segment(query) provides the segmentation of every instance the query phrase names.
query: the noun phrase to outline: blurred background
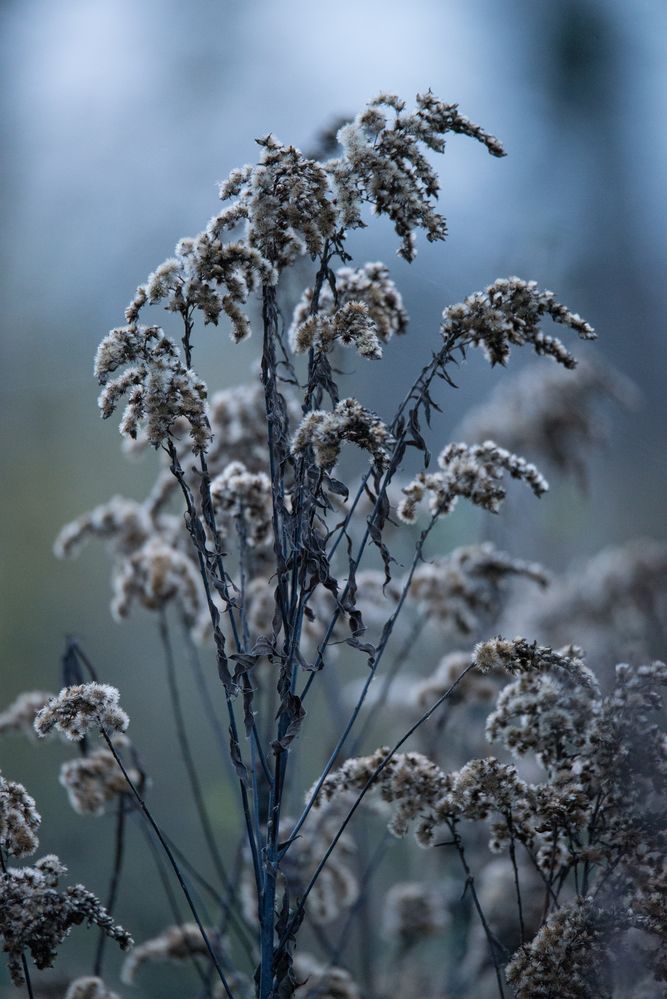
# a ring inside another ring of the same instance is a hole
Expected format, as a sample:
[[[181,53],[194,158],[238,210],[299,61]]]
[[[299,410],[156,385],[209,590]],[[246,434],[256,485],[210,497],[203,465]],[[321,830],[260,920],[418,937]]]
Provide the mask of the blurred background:
[[[0,13],[3,84],[0,95],[3,137],[1,426],[4,470],[0,522],[2,553],[2,706],[26,688],[58,689],[59,660],[67,632],[78,634],[105,678],[120,687],[155,780],[155,811],[170,816],[167,780],[178,767],[160,724],[168,709],[152,629],[141,615],[120,627],[109,617],[109,563],[98,545],[71,564],[56,562],[52,542],[62,523],[116,493],[141,499],[153,478],[155,455],[131,463],[121,453],[115,427],[98,419],[92,364],[97,342],[118,323],[135,288],[171,251],[178,238],[198,232],[217,209],[216,184],[234,167],[257,158],[254,139],[270,131],[308,151],[333,119],[352,114],[381,89],[408,100],[427,87],[503,140],[509,156],[495,161],[475,142],[452,136],[439,166],[449,238],[442,246],[421,242],[412,267],[395,258],[396,241],[388,226],[374,225],[352,241],[356,263],[382,258],[389,265],[412,319],[410,334],[387,350],[381,380],[357,364],[367,403],[387,417],[425,355],[436,343],[441,309],[504,275],[534,278],[599,330],[599,344],[577,344],[577,355],[602,357],[634,381],[641,393],[637,407],[610,412],[610,443],[593,461],[586,491],[567,481],[531,509],[532,525],[517,537],[513,553],[558,567],[640,534],[665,539],[665,314],[665,8],[661,0],[410,0],[340,0],[328,5],[296,0],[1,0]],[[10,740],[0,745],[0,766],[35,794],[44,817],[42,849],[62,854],[74,878],[104,893],[112,819],[75,818],[54,778],[67,750]],[[234,349],[223,328],[208,327],[201,338],[200,368],[212,389],[245,380],[258,340]],[[443,397],[446,412],[438,425],[445,436],[504,376],[477,357],[458,373],[459,391]],[[140,935],[158,930],[137,892],[126,894],[118,912]],[[478,521],[462,519],[451,530],[457,543],[477,541]],[[66,970],[78,971],[82,944],[73,938],[62,951]],[[141,880],[147,861],[139,849],[129,868],[129,879]],[[174,806],[169,825],[178,839],[182,818]],[[155,995],[178,995],[166,976]]]

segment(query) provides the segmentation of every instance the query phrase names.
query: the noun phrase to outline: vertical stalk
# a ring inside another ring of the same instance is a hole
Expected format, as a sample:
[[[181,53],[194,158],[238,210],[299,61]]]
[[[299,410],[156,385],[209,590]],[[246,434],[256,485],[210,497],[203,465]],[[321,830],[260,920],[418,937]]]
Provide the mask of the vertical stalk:
[[[167,843],[160,829],[152,816],[139,792],[130,777],[112,742],[104,728],[100,728],[100,733],[121,771],[139,807],[155,833],[164,851],[177,879],[192,914],[198,927],[205,945],[228,999],[234,999],[225,976],[202,923],[187,886],[172,852]]]
[[[105,905],[107,911],[111,916],[115,904],[120,880],[124,849],[124,838],[127,809],[126,793],[121,793],[118,797],[113,866],[109,889]],[[95,977],[102,977],[103,958],[107,937],[103,929],[100,930],[93,971]]]
[[[196,809],[207,846],[217,874],[225,890],[229,891],[230,881],[217,845],[206,806],[196,765],[188,736],[178,687],[173,649],[165,609],[161,608],[159,612],[159,633],[165,657],[168,685],[178,740],[183,761],[187,772]]]

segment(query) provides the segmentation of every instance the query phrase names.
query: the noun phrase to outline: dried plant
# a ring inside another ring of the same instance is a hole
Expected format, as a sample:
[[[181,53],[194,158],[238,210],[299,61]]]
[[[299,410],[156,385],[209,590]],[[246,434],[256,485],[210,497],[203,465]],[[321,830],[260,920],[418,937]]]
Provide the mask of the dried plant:
[[[590,325],[531,280],[504,278],[444,309],[432,346],[399,405],[380,414],[341,391],[337,358],[343,346],[378,364],[410,326],[401,295],[385,263],[354,263],[348,237],[371,213],[389,218],[404,261],[413,262],[420,233],[433,242],[446,234],[433,158],[450,134],[474,138],[494,157],[505,155],[499,141],[428,91],[410,111],[398,97],[383,93],[337,132],[336,158],[319,160],[269,135],[259,140],[259,161],[232,172],[219,190],[225,207],[139,285],[120,326],[103,338],[94,361],[104,419],[126,404],[119,424],[125,451],[157,451],[156,481],[143,502],[116,496],[64,527],[54,545],[58,557],[74,557],[90,538],[105,541],[112,561],[112,615],[121,622],[135,609],[154,619],[173,718],[165,727],[188,777],[173,799],[190,815],[208,857],[178,846],[151,804],[151,785],[117,688],[103,681],[79,641],[67,641],[60,694],[26,693],[0,714],[0,733],[57,733],[78,744],[81,755],[62,764],[59,778],[77,814],[116,814],[114,865],[105,907],[83,887],[58,888],[64,867],[50,855],[25,868],[5,864],[36,852],[41,818],[24,786],[0,776],[1,929],[12,978],[34,995],[29,964],[50,967],[69,928],[84,921],[101,929],[91,966],[75,968],[67,999],[119,999],[104,959],[106,935],[128,949],[132,939],[111,917],[132,887],[122,877],[127,819],[141,821],[167,893],[167,910],[152,896],[151,924],[168,928],[135,947],[124,962],[121,988],[151,980],[153,962],[172,961],[188,995],[269,999],[386,999],[393,995],[572,997],[655,996],[667,978],[665,868],[667,752],[660,712],[667,670],[648,649],[617,666],[613,616],[622,611],[644,635],[664,593],[665,553],[649,544],[602,556],[588,571],[553,585],[547,569],[481,541],[443,552],[441,524],[461,500],[498,515],[514,478],[541,499],[549,487],[533,461],[584,471],[598,427],[585,405],[593,394],[628,397],[627,383],[588,364],[578,368],[569,347],[542,327],[551,320],[586,342],[596,337]],[[440,443],[437,471],[430,468],[430,418],[472,346],[500,367],[524,347],[542,359],[463,424],[463,441]],[[201,325],[228,325],[232,345],[259,333],[260,364],[248,383],[212,394],[194,364]],[[242,839],[236,843],[212,802],[221,778],[232,782]],[[412,832],[423,851],[381,871],[393,840]],[[199,736],[209,736],[217,783],[204,785]],[[614,639],[586,653],[578,646],[594,626]],[[201,700],[196,720],[180,692],[191,677]],[[158,308],[180,329],[176,339],[146,317]],[[630,987],[623,959],[642,966]],[[513,619],[533,622],[514,639]]]

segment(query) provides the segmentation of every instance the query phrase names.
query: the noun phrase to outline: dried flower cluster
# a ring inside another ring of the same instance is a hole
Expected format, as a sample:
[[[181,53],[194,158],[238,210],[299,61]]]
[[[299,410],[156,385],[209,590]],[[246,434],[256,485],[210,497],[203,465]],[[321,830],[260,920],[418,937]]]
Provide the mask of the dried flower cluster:
[[[39,737],[43,737],[55,730],[70,741],[79,741],[91,731],[124,732],[129,723],[129,718],[119,705],[119,693],[117,689],[107,684],[93,682],[64,688],[57,696],[51,698],[35,717],[34,727]]]
[[[221,511],[224,517],[236,525],[238,531],[242,531],[245,541],[253,547],[267,544],[271,538],[272,520],[273,512],[270,480],[266,474],[261,472],[251,473],[241,461],[235,461],[230,463],[211,483],[210,490],[214,508]]]
[[[542,365],[538,362],[527,366],[509,382],[499,384],[488,401],[470,411],[458,429],[462,439],[481,442],[491,436],[507,448],[522,454],[538,455],[563,472],[574,472],[581,481],[585,479],[591,447],[604,442],[606,428],[600,417],[600,402],[614,400],[629,406],[637,396],[634,386],[617,372],[586,362],[578,362],[575,371],[564,371],[558,367]]]
[[[14,733],[34,736],[34,720],[37,713],[53,695],[49,692],[39,691],[29,691],[19,695],[4,711],[0,712],[0,735]]]
[[[515,675],[550,669],[562,671],[574,675],[580,683],[592,687],[597,686],[594,676],[582,661],[582,650],[571,646],[557,652],[546,646],[540,646],[535,642],[531,643],[521,637],[510,640],[500,637],[476,644],[472,660],[480,671],[502,670]]]
[[[442,895],[431,885],[418,882],[398,882],[392,886],[385,896],[383,918],[383,931],[388,938],[397,943],[401,949],[407,949],[414,946],[429,937],[440,933],[448,921]]]
[[[154,535],[119,563],[113,577],[113,593],[110,611],[117,620],[126,619],[135,603],[149,610],[158,610],[177,598],[188,620],[194,621],[202,603],[201,582],[192,559],[159,536]]]
[[[288,267],[300,256],[306,253],[316,257],[323,252],[325,242],[336,234],[336,213],[329,195],[329,185],[325,169],[321,164],[304,156],[296,147],[283,145],[271,134],[257,141],[262,150],[259,165],[234,170],[220,188],[221,201],[236,197],[235,202],[209,223],[209,228],[215,235],[245,220],[247,244],[278,269]]]
[[[292,452],[297,455],[312,447],[317,465],[326,470],[332,469],[337,462],[343,442],[347,441],[355,444],[368,452],[376,468],[382,470],[389,461],[389,449],[393,442],[392,435],[380,418],[368,411],[356,399],[344,399],[330,412],[315,410],[305,416],[296,431],[292,443]]]
[[[479,629],[481,622],[495,617],[501,608],[509,579],[519,577],[529,580],[541,587],[547,586],[549,577],[540,565],[515,558],[499,550],[489,541],[481,544],[456,548],[447,556],[420,565],[414,572],[409,590],[409,598],[416,603],[420,611],[428,616],[428,620],[447,632],[451,631],[466,636],[473,634]]]
[[[95,360],[95,374],[103,389],[98,400],[103,419],[111,416],[123,396],[128,395],[127,405],[120,425],[121,434],[135,440],[142,429],[151,445],[157,448],[169,438],[178,419],[185,419],[189,425],[194,454],[201,454],[207,450],[211,435],[206,412],[207,387],[190,368],[185,367],[173,342],[160,328],[130,325],[112,330],[100,343]],[[129,365],[122,373],[112,378],[113,373],[125,365]]]
[[[395,804],[389,830],[403,836],[411,822],[416,821],[415,834],[422,846],[436,845],[438,829],[447,826],[460,850],[463,846],[458,829],[460,822],[491,822],[490,850],[513,852],[520,842],[544,877],[548,890],[541,926],[531,943],[522,945],[508,966],[508,978],[519,997],[572,995],[580,999],[610,993],[614,967],[610,956],[629,931],[641,931],[647,938],[642,957],[657,980],[667,974],[665,883],[665,793],[667,789],[667,739],[652,717],[662,710],[659,688],[667,685],[667,668],[662,662],[642,667],[618,666],[614,689],[605,697],[588,669],[570,648],[558,654],[516,639],[494,659],[519,677],[501,692],[487,725],[487,736],[521,757],[532,753],[546,777],[538,784],[522,779],[515,766],[491,757],[473,760],[449,775],[416,752],[392,756],[383,748],[372,756],[349,761],[328,777],[320,793],[326,801],[344,793],[367,791],[370,781],[381,800]],[[571,872],[575,872],[576,903],[557,908],[558,894]],[[568,992],[558,985],[564,966],[573,971]]]
[[[137,972],[145,963],[170,961],[179,962],[186,961],[194,955],[207,955],[208,951],[199,928],[194,922],[171,926],[157,936],[135,946],[124,962],[121,977],[124,984],[134,985]],[[214,930],[206,929],[209,940],[215,940],[216,934]]]
[[[407,113],[403,102],[392,94],[380,94],[353,122],[341,128],[337,137],[344,150],[344,156],[327,164],[336,192],[337,205],[342,224],[348,229],[361,225],[360,208],[362,202],[369,202],[377,214],[389,216],[401,241],[400,255],[410,262],[415,256],[415,231],[423,228],[429,241],[444,240],[446,233],[445,219],[435,209],[434,201],[439,191],[438,177],[419,144],[437,152],[444,152],[446,134],[452,132],[471,136],[484,144],[493,156],[504,156],[501,143],[460,114],[457,105],[442,103],[430,92],[417,95],[417,110]]]
[[[127,322],[135,324],[144,305],[162,303],[167,311],[178,313],[189,323],[195,311],[200,311],[205,323],[218,324],[221,313],[225,314],[231,322],[231,338],[238,343],[250,334],[250,324],[247,316],[242,310],[250,292],[263,280],[270,281],[274,278],[272,268],[257,250],[240,241],[225,243],[220,238],[225,227],[219,218],[213,217],[205,231],[195,237],[180,240],[175,249],[175,256],[164,261],[137,290],[135,297],[126,310]]]
[[[620,546],[607,548],[584,563],[573,568],[554,580],[547,593],[524,608],[508,608],[513,618],[519,620],[520,629],[527,633],[543,635],[554,645],[565,644],[574,633],[598,672],[608,670],[610,664],[619,658],[638,663],[654,655],[662,636],[661,623],[667,616],[667,543],[654,540],[640,538]]]
[[[292,971],[296,988],[295,995],[300,999],[361,999],[361,992],[349,972],[340,967],[324,964],[307,953],[297,953]]]
[[[372,781],[383,803],[394,805],[388,828],[392,834],[398,837],[406,835],[411,822],[431,803],[436,801],[446,786],[446,777],[439,767],[420,753],[397,754],[390,759],[376,777],[376,772],[390,752],[387,747],[382,747],[370,756],[348,759],[341,767],[329,774],[322,785],[315,805],[320,808],[324,803],[341,798],[345,799],[350,793],[362,790]]]
[[[36,808],[36,804],[23,785],[17,782],[7,780],[0,773],[0,849],[4,854],[19,858],[29,855],[37,850],[39,843],[36,833],[41,823],[41,817]]]
[[[57,949],[74,925],[85,923],[97,926],[125,950],[132,946],[132,937],[121,927],[116,925],[95,896],[81,885],[69,886],[63,890],[58,889],[59,880],[66,870],[56,856],[49,855],[40,859],[31,867],[11,868],[0,876],[0,929],[8,959],[10,975],[15,984],[22,985],[25,981],[21,959],[24,949],[29,951],[38,969],[51,967],[57,955]]]
[[[594,329],[578,315],[557,302],[552,292],[538,289],[536,282],[512,277],[505,279],[499,279],[485,289],[466,298],[463,303],[450,306],[443,312],[442,334],[447,340],[481,346],[491,365],[506,365],[511,347],[530,344],[538,355],[550,356],[567,368],[575,368],[575,359],[559,339],[544,334],[539,325],[543,316],[548,315],[557,323],[567,326],[575,331],[582,340],[595,339]]]
[[[538,498],[548,490],[548,484],[536,467],[489,440],[479,445],[470,446],[463,443],[450,443],[440,454],[438,463],[442,471],[438,473],[421,473],[402,491],[405,495],[398,508],[398,516],[405,523],[410,524],[416,522],[418,505],[428,496],[431,516],[446,515],[454,509],[459,497],[463,496],[474,504],[496,514],[507,493],[502,482],[503,472],[507,472],[512,478],[524,480]]]
[[[93,976],[86,976],[73,981],[70,985],[65,995],[65,999],[121,999],[117,994],[109,989],[99,977]]]
[[[75,811],[81,814],[103,815],[105,811],[106,806],[120,794],[128,791],[127,783],[112,753],[106,747],[101,747],[83,756],[64,762],[61,767],[59,781],[67,792],[70,803]],[[138,784],[141,776],[136,769],[129,768],[128,774],[133,783]],[[116,736],[114,740],[116,749],[121,748],[123,737]]]
[[[354,346],[362,356],[372,359],[382,358],[382,345],[387,343],[394,333],[403,334],[408,326],[408,317],[399,292],[383,263],[366,263],[362,268],[341,267],[334,273],[335,292],[327,285],[320,289],[317,312],[313,312],[314,303],[313,289],[307,289],[295,309],[289,332],[290,343],[295,353],[301,353],[315,346],[325,352],[330,351],[337,341],[347,346]]]

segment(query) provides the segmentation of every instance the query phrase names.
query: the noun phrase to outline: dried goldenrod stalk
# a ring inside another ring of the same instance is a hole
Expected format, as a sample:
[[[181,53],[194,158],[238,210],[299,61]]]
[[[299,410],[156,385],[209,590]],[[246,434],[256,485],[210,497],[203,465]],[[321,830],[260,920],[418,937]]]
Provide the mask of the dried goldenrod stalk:
[[[258,141],[262,151],[259,165],[234,170],[220,188],[220,200],[236,197],[235,203],[210,221],[208,231],[216,236],[243,221],[247,222],[245,238],[248,245],[258,251],[264,259],[281,269],[293,263],[297,257],[307,253],[316,256],[323,252],[325,241],[335,236],[336,214],[330,199],[327,175],[321,164],[306,157],[294,146],[283,146],[272,134]]]
[[[89,732],[103,730],[112,732],[117,731],[124,732],[129,724],[129,718],[119,705],[119,691],[112,686],[95,682],[65,687],[57,696],[51,698],[35,717],[34,727],[39,737],[44,737],[55,729],[70,741],[79,741]]]
[[[210,490],[214,509],[222,511],[224,518],[236,524],[243,533],[246,542],[252,547],[266,545],[271,539],[273,507],[272,502],[271,481],[264,472],[250,472],[241,461],[233,461],[211,481]]]
[[[37,861],[33,867],[11,868],[0,876],[0,933],[4,940],[4,949],[8,956],[9,973],[16,986],[25,983],[21,958],[25,949],[29,951],[37,969],[52,967],[57,955],[57,949],[74,925],[85,923],[98,926],[125,951],[132,946],[132,937],[120,926],[116,925],[95,896],[81,885],[69,886],[63,890],[58,890],[58,882],[66,869],[55,855],[48,855]]]
[[[536,282],[511,277],[497,280],[483,291],[473,294],[461,303],[447,307],[443,313],[442,333],[445,339],[475,344],[481,347],[492,365],[505,365],[509,357],[511,346],[531,345],[537,354],[550,356],[567,368],[574,368],[577,362],[560,340],[544,334],[539,325],[543,316],[548,315],[556,322],[570,327],[584,340],[596,339],[595,331],[578,314],[569,312],[566,307],[557,302],[552,292],[538,289]]]
[[[313,448],[316,463],[325,470],[331,470],[337,462],[343,442],[348,441],[367,451],[376,467],[381,470],[385,467],[389,459],[388,449],[393,443],[392,435],[380,418],[368,411],[356,399],[344,399],[339,402],[331,412],[316,410],[305,415],[292,440],[292,453],[299,455],[309,447]]]
[[[348,971],[336,966],[322,964],[310,954],[299,952],[295,955],[292,974],[296,988],[294,994],[300,999],[361,999],[361,992]]]
[[[90,976],[77,979],[70,984],[66,993],[64,999],[120,999],[117,993],[110,990],[100,978]]]
[[[327,351],[338,341],[347,346],[355,346],[361,356],[378,360],[382,355],[382,344],[387,343],[394,333],[401,334],[407,329],[408,318],[401,297],[384,264],[377,262],[367,264],[358,269],[340,267],[335,274],[335,296],[328,284],[320,290],[317,313],[312,314],[313,290],[308,288],[295,308],[289,334],[290,343],[294,352],[301,353],[312,347]]]
[[[510,640],[499,637],[477,644],[474,649],[473,660],[477,668],[484,672],[491,670],[503,670],[514,675],[555,669],[570,674],[583,684],[597,690],[597,682],[591,671],[582,661],[582,651],[576,647],[570,646],[560,651],[554,651],[549,647],[531,643],[521,637]]]
[[[177,244],[174,257],[163,262],[138,289],[126,312],[127,321],[135,324],[145,304],[163,303],[166,310],[180,314],[189,322],[194,311],[200,311],[205,322],[218,326],[220,314],[224,313],[231,322],[231,338],[236,344],[250,335],[250,321],[240,307],[247,301],[249,293],[263,280],[273,280],[272,268],[257,250],[238,241],[223,243],[220,238],[220,227],[213,218],[207,230],[192,238],[184,238]]]
[[[447,632],[451,631],[467,636],[477,631],[482,621],[498,614],[501,609],[509,580],[517,577],[527,579],[542,587],[547,585],[549,576],[540,565],[515,558],[499,550],[489,541],[481,544],[456,548],[446,557],[435,559],[417,567],[413,575],[408,594],[410,600],[415,602],[421,612],[428,615],[428,620]]]
[[[346,913],[359,897],[360,889],[359,881],[352,868],[351,861],[355,851],[355,844],[351,837],[343,835],[338,841],[329,861],[309,893],[307,904],[308,918],[319,927],[329,925]],[[324,848],[332,839],[340,826],[341,810],[334,807],[325,807],[311,813],[281,863],[281,889],[278,893],[279,905],[285,889],[291,898],[298,898],[308,884],[320,860]],[[246,865],[241,884],[241,897],[244,914],[249,925],[256,924],[259,915],[257,897],[250,868]],[[286,839],[294,826],[294,819],[284,816],[281,821],[280,837]]]
[[[123,964],[121,979],[125,984],[132,985],[140,967],[148,962],[185,961],[195,955],[210,956],[200,929],[195,922],[171,926],[157,936],[135,946]],[[206,934],[213,943],[216,937],[216,930],[207,929]]]
[[[127,783],[112,753],[105,747],[101,747],[81,757],[64,762],[61,766],[59,781],[67,792],[70,803],[75,811],[81,814],[90,814],[98,816],[104,814],[107,804],[113,800],[120,794],[128,791]],[[140,783],[140,773],[134,769],[127,769],[130,780],[136,784]],[[114,743],[117,749],[126,741],[123,737],[115,736]]]
[[[382,917],[382,924],[384,935],[395,943],[404,951],[441,932],[449,921],[442,893],[434,885],[421,882],[400,882],[393,885],[385,895]]]
[[[506,968],[507,979],[515,990],[515,999],[534,999],[537,995],[557,999],[588,999],[592,996],[608,995],[611,984],[610,965],[607,949],[613,940],[614,921],[593,903],[585,902],[563,907],[554,912],[529,944],[520,948]]]
[[[37,810],[35,801],[21,783],[6,780],[0,773],[0,849],[4,854],[20,858],[35,852],[39,844],[37,833],[41,823],[41,816]]]
[[[507,472],[512,478],[524,480],[538,498],[548,490],[548,484],[535,466],[491,441],[487,441],[482,444],[470,446],[463,443],[452,443],[441,452],[438,462],[442,471],[437,473],[420,473],[403,491],[405,497],[398,506],[397,513],[402,522],[410,524],[416,522],[418,505],[428,496],[429,510],[433,516],[446,515],[454,509],[459,497],[463,496],[474,504],[496,514],[507,493],[502,481],[503,472]]]
[[[107,502],[80,516],[63,527],[59,533],[54,544],[54,552],[58,558],[69,558],[77,556],[89,539],[94,538],[110,541],[115,552],[125,554],[133,551],[147,540],[155,529],[147,505],[115,495]]]
[[[483,143],[492,155],[503,156],[504,151],[500,142],[459,114],[457,105],[442,103],[430,91],[417,95],[416,111],[406,113],[404,103],[392,94],[379,94],[352,123],[340,129],[337,137],[345,154],[327,165],[334,185],[340,222],[346,229],[361,225],[360,207],[363,202],[370,203],[377,214],[388,215],[402,241],[399,254],[409,261],[415,259],[415,231],[423,228],[429,241],[445,239],[446,221],[435,209],[435,199],[439,191],[438,177],[420,146],[444,153],[446,133],[451,132],[468,135]]]
[[[53,695],[49,692],[39,691],[31,691],[20,694],[0,715],[0,734],[20,733],[34,738],[34,720],[37,713]]]
[[[207,388],[192,370],[184,366],[174,343],[159,327],[130,325],[112,330],[99,345],[95,362],[95,374],[103,388],[98,401],[103,419],[111,416],[123,395],[129,396],[120,427],[121,434],[134,440],[142,429],[149,443],[157,448],[170,436],[177,420],[183,417],[189,424],[193,453],[200,454],[207,450],[211,436],[206,410]],[[121,374],[110,378],[123,365],[130,365]]]

